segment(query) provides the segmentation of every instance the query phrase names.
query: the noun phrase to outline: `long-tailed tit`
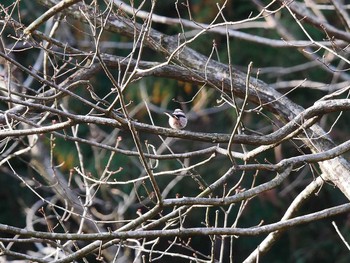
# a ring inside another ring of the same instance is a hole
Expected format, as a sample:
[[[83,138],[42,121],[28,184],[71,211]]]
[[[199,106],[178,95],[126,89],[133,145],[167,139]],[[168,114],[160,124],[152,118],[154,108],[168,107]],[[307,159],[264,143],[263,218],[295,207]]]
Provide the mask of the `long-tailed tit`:
[[[170,127],[171,127],[175,129],[184,129],[187,124],[187,119],[185,115],[181,109],[175,109],[175,111],[171,114],[170,114],[166,112],[164,113],[169,116],[169,122],[168,120]]]

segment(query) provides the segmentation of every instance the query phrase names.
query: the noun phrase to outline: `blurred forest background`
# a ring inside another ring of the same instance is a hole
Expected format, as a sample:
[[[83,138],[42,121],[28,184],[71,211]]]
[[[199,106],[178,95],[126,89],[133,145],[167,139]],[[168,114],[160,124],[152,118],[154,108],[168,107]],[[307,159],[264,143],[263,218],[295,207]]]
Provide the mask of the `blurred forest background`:
[[[348,72],[348,40],[327,33],[327,27],[317,27],[305,17],[301,18],[302,28],[281,1],[238,0],[224,1],[194,0],[184,1],[125,1],[125,6],[119,1],[81,1],[56,13],[27,35],[22,31],[59,1],[3,0],[0,4],[2,54],[0,62],[2,79],[0,109],[2,116],[1,130],[0,223],[24,229],[54,233],[93,233],[114,231],[151,210],[157,203],[156,194],[146,166],[156,174],[156,182],[164,198],[194,197],[236,165],[244,168],[236,171],[222,185],[206,196],[212,198],[235,194],[272,180],[280,171],[248,166],[276,164],[285,159],[313,153],[297,135],[277,143],[248,159],[236,157],[233,163],[227,154],[209,152],[203,156],[198,151],[216,147],[226,150],[228,143],[186,137],[188,132],[225,135],[230,137],[240,115],[237,134],[260,135],[274,133],[289,121],[255,98],[244,103],[244,95],[224,97],[222,87],[207,83],[193,72],[192,79],[178,75],[175,66],[184,68],[184,75],[198,69],[174,55],[163,73],[161,68],[146,72],[149,68],[166,61],[170,56],[151,46],[163,43],[148,41],[153,32],[142,43],[142,34],[113,30],[107,21],[118,16],[163,35],[165,43],[170,39],[178,39],[179,44],[187,42],[183,47],[226,65],[231,65],[235,72],[241,72],[277,91],[290,101],[306,109],[328,96],[347,100],[350,76]],[[293,167],[293,171],[279,186],[228,206],[195,206],[177,223],[158,225],[154,229],[229,227],[246,228],[278,222],[299,194],[322,173],[317,163],[306,162]],[[210,262],[243,262],[266,237],[265,233],[251,236],[231,235],[224,243],[220,236],[166,237],[155,239],[126,240],[99,258],[97,250],[81,259],[76,257],[76,262],[145,262],[159,256],[158,262]],[[350,241],[350,220],[348,212],[336,216],[285,229],[277,241],[255,262],[350,262],[350,252],[331,223],[336,223],[345,240]],[[56,252],[61,249],[65,256],[77,251],[93,241],[73,241],[68,250],[44,241],[17,243],[6,242],[6,238],[14,238],[13,234],[2,232],[2,249],[7,262],[17,259],[28,260],[24,255],[40,258],[45,262],[60,262],[66,257]],[[312,16],[348,35],[350,3],[340,0],[306,0],[293,2],[302,6]],[[330,181],[325,180],[294,213],[299,216],[347,203],[349,199]],[[317,117],[317,123],[337,145],[349,141],[350,117],[345,107]],[[180,107],[190,120],[184,131],[163,130],[159,127],[169,128],[166,112],[170,112]],[[242,155],[258,148],[257,144],[234,143],[229,149]],[[156,221],[180,206],[168,206],[142,224]],[[83,222],[74,215],[67,215],[74,205],[64,201],[72,197],[77,207],[72,210],[89,219]],[[139,146],[145,154],[167,155],[162,159],[140,158]],[[130,132],[129,119],[148,126],[136,126],[137,133]],[[53,126],[71,120],[69,114],[76,115],[78,119],[62,128]],[[203,27],[228,22],[237,22],[201,32]],[[50,126],[54,129],[30,134],[29,129]],[[114,118],[91,105],[106,109],[113,105]],[[7,112],[21,105],[26,108],[13,116]],[[148,26],[148,12],[154,12],[154,21]],[[116,82],[122,88],[123,98],[118,97]],[[137,60],[142,71],[132,71]],[[92,11],[97,17],[83,21]],[[346,15],[336,10],[338,3]],[[322,45],[311,44],[310,37]],[[135,73],[130,81],[126,81],[131,72]],[[136,133],[141,144],[134,143]],[[46,253],[43,247],[56,249]],[[347,161],[349,154],[344,152],[343,156]],[[58,86],[51,86],[44,79]],[[249,96],[255,92],[252,86]],[[180,157],[170,158],[175,153]],[[245,112],[240,116],[241,107]]]

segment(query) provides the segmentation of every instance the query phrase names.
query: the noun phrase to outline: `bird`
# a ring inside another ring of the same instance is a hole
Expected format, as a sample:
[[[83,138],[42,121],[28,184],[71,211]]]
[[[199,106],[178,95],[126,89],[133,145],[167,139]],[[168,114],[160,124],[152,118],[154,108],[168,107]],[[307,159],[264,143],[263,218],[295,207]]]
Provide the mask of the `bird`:
[[[170,127],[178,130],[182,129],[186,127],[188,121],[185,114],[184,113],[181,109],[175,109],[173,113],[171,114],[170,114],[166,112],[165,113],[169,118],[169,123]]]

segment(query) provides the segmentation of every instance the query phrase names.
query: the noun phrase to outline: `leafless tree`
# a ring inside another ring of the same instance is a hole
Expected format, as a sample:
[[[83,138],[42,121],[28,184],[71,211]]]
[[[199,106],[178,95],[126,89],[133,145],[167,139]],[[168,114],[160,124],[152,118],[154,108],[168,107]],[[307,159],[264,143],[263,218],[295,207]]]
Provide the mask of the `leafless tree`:
[[[265,236],[259,245],[241,258],[246,262],[256,262],[276,244],[284,232],[296,226],[350,212],[350,205],[325,204],[324,208],[304,214],[296,214],[305,203],[317,197],[326,184],[334,186],[333,192],[340,192],[350,200],[350,166],[346,155],[350,148],[347,133],[338,134],[350,108],[349,54],[350,28],[349,7],[340,0],[320,1],[244,1],[249,10],[245,18],[232,19],[236,1],[208,2],[215,15],[199,23],[194,6],[190,1],[148,1],[14,0],[0,4],[1,29],[0,122],[1,153],[0,164],[2,175],[15,180],[17,187],[32,196],[15,211],[25,213],[26,227],[1,223],[1,256],[5,261],[20,260],[39,262],[91,262],[97,259],[104,262],[148,262],[172,258],[194,262],[237,262],[236,242],[243,237]],[[272,191],[294,192],[293,200],[278,211],[279,219],[275,223],[265,222],[263,216],[256,215],[255,226],[241,222],[251,204],[268,193],[273,193],[271,199],[278,203],[279,196]],[[235,40],[248,44],[264,57],[265,49],[300,57],[299,64],[286,66],[280,64],[256,66],[254,54],[241,63],[235,60],[236,54],[243,51],[233,49]],[[174,101],[187,113],[189,124],[184,130],[168,129],[165,111],[173,110],[170,106]],[[290,97],[297,92],[301,94],[320,94],[293,103]],[[198,236],[211,252],[207,255],[192,243]],[[349,247],[342,232],[334,222],[340,245]],[[166,2],[173,14],[165,16],[156,11]],[[312,78],[312,70],[323,73],[327,78]]]

